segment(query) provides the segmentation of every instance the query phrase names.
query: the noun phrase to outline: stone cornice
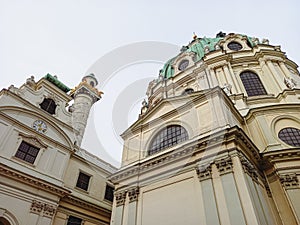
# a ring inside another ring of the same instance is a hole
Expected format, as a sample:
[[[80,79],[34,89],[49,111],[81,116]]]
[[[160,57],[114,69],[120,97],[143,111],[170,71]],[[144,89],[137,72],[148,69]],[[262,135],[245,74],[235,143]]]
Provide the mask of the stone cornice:
[[[35,134],[37,136],[42,140],[45,139],[50,142],[56,145],[61,147],[63,149],[73,152],[74,146],[69,139],[66,134],[62,135],[62,132],[64,131],[60,131],[60,133],[69,144],[69,146],[67,146],[57,141],[42,133],[40,133],[22,123],[6,114],[0,111],[0,117],[1,119],[5,119],[14,124],[15,127],[21,128],[29,133]],[[48,120],[45,121],[49,122]],[[54,127],[57,128],[57,126]],[[52,123],[51,124],[52,126]]]
[[[231,151],[236,150],[243,152],[253,163],[257,165],[261,159],[261,157],[258,150],[255,146],[241,129],[237,127],[233,127],[217,133],[191,142],[184,145],[180,145],[179,148],[175,149],[172,151],[168,151],[164,154],[158,156],[147,160],[147,158],[142,160],[143,161],[136,162],[120,170],[108,178],[114,183],[120,183],[121,181],[135,176],[155,169],[167,164],[177,161],[182,160],[205,151],[207,151],[204,157],[200,158],[203,160],[208,158],[213,157],[226,151],[227,152]],[[228,143],[230,142],[235,142],[236,146],[240,146],[239,149],[228,149],[216,153],[208,154],[209,150],[215,146],[215,145]],[[191,162],[191,164],[197,162],[197,159],[195,162]]]
[[[81,199],[72,195],[67,195],[69,196],[66,196],[60,201],[64,202],[69,203],[80,208],[82,208],[100,215],[106,217],[110,217],[111,213],[112,212],[108,209],[104,208],[100,206],[87,201],[86,199]]]
[[[193,93],[188,96],[177,96],[160,101],[156,106],[148,111],[143,117],[138,120],[125,131],[121,136],[125,139],[128,134],[136,133],[134,132],[139,132],[150,126],[155,126],[155,124],[161,123],[162,120],[166,121],[171,118],[187,110],[201,102],[206,101],[217,95],[222,98],[223,101],[232,109],[232,113],[241,121],[243,120],[240,114],[234,106],[232,102],[219,86],[213,88],[202,91],[198,91]],[[179,101],[188,98],[189,100],[188,102],[160,116],[160,117],[144,123],[159,107],[162,107],[165,102],[172,101]]]
[[[300,160],[300,148],[292,148],[290,149],[286,149],[262,153],[263,159],[268,162],[273,163],[283,161]]]
[[[57,186],[48,182],[35,177],[33,177],[29,175],[19,171],[13,169],[1,163],[0,164],[0,175],[7,177],[7,178],[15,180],[38,189],[41,189],[48,192],[58,196],[61,197],[68,195],[72,192],[71,191],[65,188]]]

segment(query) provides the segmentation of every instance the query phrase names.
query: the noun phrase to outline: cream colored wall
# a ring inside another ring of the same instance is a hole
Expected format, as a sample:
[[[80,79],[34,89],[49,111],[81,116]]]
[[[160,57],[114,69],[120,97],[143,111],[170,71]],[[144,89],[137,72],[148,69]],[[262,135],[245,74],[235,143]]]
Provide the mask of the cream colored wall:
[[[248,127],[253,141],[257,146],[261,152],[265,152],[287,148],[294,148],[288,145],[282,141],[278,138],[278,132],[282,129],[288,127],[292,127],[300,129],[300,114],[299,107],[283,109],[280,106],[273,109],[267,107],[254,113],[247,121]]]
[[[112,203],[104,199],[105,190],[106,188],[106,184],[109,184],[107,177],[110,173],[99,168],[89,162],[85,161],[75,156],[76,157],[72,156],[70,160],[64,178],[64,183],[66,187],[71,189],[73,193],[72,195],[76,196],[82,199],[84,199],[92,203],[100,206],[109,210],[111,210]],[[77,180],[80,172],[84,173],[91,176],[89,186],[87,191],[81,189],[76,187]]]
[[[187,130],[189,137],[189,141],[192,141],[196,138],[210,134],[228,126],[228,127],[238,125],[242,127],[240,119],[237,114],[235,114],[230,103],[224,100],[225,96],[214,94],[208,94],[198,101],[193,101],[192,97],[187,96],[173,103],[172,100],[164,102],[160,105],[158,109],[146,118],[142,120],[142,124],[149,124],[149,126],[145,126],[145,128],[137,129],[134,126],[128,129],[125,137],[122,161],[122,166],[125,166],[138,160],[146,158],[148,149],[150,148],[151,142],[157,133],[168,125],[173,125],[177,124],[182,126]],[[186,108],[180,108],[186,100],[190,101],[190,104],[186,104]],[[175,113],[165,117],[163,116],[171,112],[170,111]]]

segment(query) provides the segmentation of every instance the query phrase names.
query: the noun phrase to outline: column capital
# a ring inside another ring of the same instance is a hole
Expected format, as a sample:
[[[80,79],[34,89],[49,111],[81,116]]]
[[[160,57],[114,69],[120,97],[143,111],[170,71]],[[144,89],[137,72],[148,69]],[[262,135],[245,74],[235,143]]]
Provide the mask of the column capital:
[[[294,173],[292,174],[285,174],[279,175],[280,181],[283,186],[286,190],[291,189],[299,188],[299,181],[296,174]]]
[[[125,204],[126,196],[126,191],[121,191],[123,192],[119,192],[115,193],[116,205],[117,207]]]
[[[206,179],[211,179],[212,177],[212,171],[211,164],[207,164],[203,165],[199,165],[196,167],[196,171],[199,179],[199,181],[208,180]]]
[[[233,165],[231,157],[227,156],[229,157],[222,158],[215,161],[215,164],[217,168],[219,171],[220,175],[222,175],[233,172]]]
[[[135,187],[133,188],[128,190],[129,203],[130,202],[137,201],[139,193],[140,193],[139,187]]]

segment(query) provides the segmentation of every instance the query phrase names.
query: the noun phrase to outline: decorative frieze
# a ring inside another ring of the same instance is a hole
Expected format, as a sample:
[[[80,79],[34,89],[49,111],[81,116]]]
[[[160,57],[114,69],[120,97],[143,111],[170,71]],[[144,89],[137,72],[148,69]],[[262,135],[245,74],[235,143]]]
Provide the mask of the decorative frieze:
[[[42,215],[47,217],[51,217],[55,214],[56,208],[54,205],[52,205],[35,200],[34,199],[31,205],[30,212],[36,214],[42,214]]]
[[[196,167],[196,171],[200,182],[201,181],[208,179],[211,179],[212,177],[212,170],[211,165],[207,165],[207,164],[205,165],[200,165]]]
[[[135,187],[129,190],[128,191],[129,202],[137,201],[139,193],[139,187]]]
[[[280,181],[284,188],[287,189],[292,189],[299,188],[299,181],[296,174],[282,174],[284,175],[279,175]]]
[[[121,192],[115,193],[116,205],[117,207],[125,204],[126,196],[126,191]]]
[[[215,162],[216,167],[217,167],[220,174],[221,175],[222,175],[233,172],[233,166],[232,159],[229,157],[225,157],[227,158],[223,158],[216,161]]]

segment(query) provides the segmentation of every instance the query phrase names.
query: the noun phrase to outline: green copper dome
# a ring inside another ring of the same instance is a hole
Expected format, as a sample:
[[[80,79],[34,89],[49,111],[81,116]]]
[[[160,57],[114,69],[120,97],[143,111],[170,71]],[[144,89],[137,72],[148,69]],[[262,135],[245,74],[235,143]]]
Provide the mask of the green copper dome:
[[[211,52],[216,50],[217,45],[220,41],[226,37],[225,33],[221,32],[217,34],[215,38],[210,38],[204,37],[202,38],[198,38],[195,36],[193,41],[186,46],[183,46],[180,53],[176,57],[172,58],[165,63],[163,67],[160,71],[160,76],[161,76],[168,79],[174,75],[174,69],[172,66],[172,64],[179,55],[185,52],[191,52],[195,53],[195,59],[194,57],[195,63],[199,61],[203,58],[205,54],[205,50]],[[239,35],[247,38],[250,47],[251,46],[252,47],[256,45],[252,40],[254,39],[245,35]]]

